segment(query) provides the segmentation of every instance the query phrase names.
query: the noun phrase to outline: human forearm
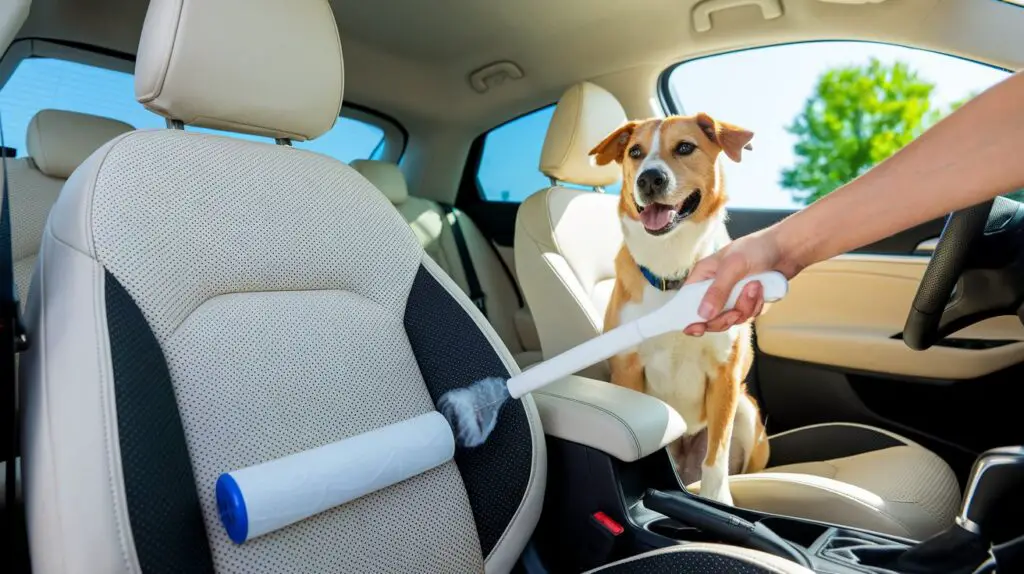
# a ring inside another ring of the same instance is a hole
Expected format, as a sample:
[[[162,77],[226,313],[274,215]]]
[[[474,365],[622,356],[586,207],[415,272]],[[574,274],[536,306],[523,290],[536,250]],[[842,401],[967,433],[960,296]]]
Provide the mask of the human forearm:
[[[890,158],[858,178],[770,229],[789,264],[798,269],[884,238],[902,230],[1024,186],[1024,73],[1017,73],[966,104]]]

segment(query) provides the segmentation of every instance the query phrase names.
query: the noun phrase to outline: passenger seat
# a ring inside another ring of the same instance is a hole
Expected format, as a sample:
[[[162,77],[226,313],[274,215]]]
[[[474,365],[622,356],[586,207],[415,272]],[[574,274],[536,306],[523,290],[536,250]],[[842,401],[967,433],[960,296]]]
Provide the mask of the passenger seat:
[[[588,151],[628,118],[614,95],[590,82],[570,86],[556,106],[543,148],[539,170],[556,183],[524,200],[518,213],[515,236],[516,262],[523,293],[536,314],[544,356],[551,356],[601,334],[604,315],[615,278],[614,259],[623,239],[617,210],[618,196],[565,187],[561,182],[590,187],[608,186],[621,178],[618,165],[596,166],[589,162]],[[959,486],[949,466],[934,453],[908,439],[886,430],[859,424],[839,422],[802,427],[770,436],[770,459],[766,471],[729,477],[735,506],[871,530],[923,541],[951,525],[960,500]],[[608,366],[600,363],[585,372],[593,378],[609,381]],[[698,484],[689,484],[690,491],[698,491]]]
[[[505,344],[513,354],[520,367],[525,367],[541,361],[540,345],[535,326],[528,310],[521,308],[512,277],[505,271],[499,258],[479,229],[464,213],[454,209],[452,216],[457,217],[479,282],[484,293],[488,319]],[[354,160],[350,165],[383,193],[409,224],[426,252],[458,285],[468,296],[469,288],[466,270],[461,258],[449,217],[437,202],[409,195],[406,179],[398,166],[394,163],[375,160]]]
[[[22,310],[25,306],[29,285],[40,247],[44,227],[51,208],[56,201],[67,178],[87,157],[109,140],[135,128],[126,123],[107,118],[62,110],[45,109],[40,111],[30,120],[26,135],[27,157],[7,160],[8,187],[12,228],[12,250],[15,282]],[[6,487],[5,462],[0,461],[0,489]],[[16,493],[20,501],[20,465],[16,470]],[[0,499],[0,509],[6,505]],[[0,170],[0,183],[4,174]]]
[[[9,176],[10,211],[12,222],[12,245],[17,291],[23,307],[41,241],[43,229],[50,210],[60,193],[67,178],[94,151],[116,136],[134,130],[133,126],[113,119],[63,110],[45,109],[38,112],[30,121],[26,136],[28,157],[7,160],[7,172]]]

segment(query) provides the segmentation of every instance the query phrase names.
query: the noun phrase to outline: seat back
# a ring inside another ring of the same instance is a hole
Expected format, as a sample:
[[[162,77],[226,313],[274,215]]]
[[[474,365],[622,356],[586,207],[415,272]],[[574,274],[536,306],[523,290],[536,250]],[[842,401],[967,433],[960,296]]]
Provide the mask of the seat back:
[[[45,109],[38,112],[29,122],[26,138],[28,157],[8,160],[7,166],[12,233],[12,243],[16,284],[20,300],[24,305],[47,217],[67,178],[89,155],[109,140],[134,128],[129,124],[108,118],[61,110]]]
[[[34,573],[126,571],[509,572],[539,518],[545,473],[544,445],[535,407],[529,398],[508,405],[489,441],[432,470],[238,546],[229,540],[218,518],[213,485],[220,474],[337,441],[432,411],[440,394],[484,377],[514,374],[517,367],[493,330],[420,246],[414,234],[383,196],[355,170],[331,158],[291,147],[180,130],[146,130],[122,135],[99,149],[71,175],[46,225],[27,318],[35,343],[24,359],[23,461],[26,511]],[[145,23],[136,68],[136,95],[145,106],[177,122],[277,138],[312,139],[332,128],[341,106],[342,56],[332,10],[327,0],[151,0]]]
[[[622,244],[622,231],[617,211],[618,196],[564,187],[559,182],[598,188],[612,184],[622,178],[618,165],[595,166],[587,153],[626,120],[625,111],[613,95],[595,84],[584,82],[568,88],[556,106],[543,147],[540,168],[555,184],[532,195],[524,201],[518,212],[515,231],[515,260],[521,289],[533,313],[544,357],[549,358],[601,333],[615,277],[614,259]],[[602,363],[582,371],[584,375],[603,380],[610,378],[607,365]]]

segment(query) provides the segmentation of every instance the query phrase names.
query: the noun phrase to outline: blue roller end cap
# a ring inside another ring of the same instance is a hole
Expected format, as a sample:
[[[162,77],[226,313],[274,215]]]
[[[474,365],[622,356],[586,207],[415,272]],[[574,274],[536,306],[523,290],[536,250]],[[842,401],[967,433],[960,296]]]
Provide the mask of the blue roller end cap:
[[[237,483],[230,474],[224,473],[218,478],[215,489],[218,512],[229,537],[234,543],[241,544],[246,541],[248,533],[248,519],[244,497]]]

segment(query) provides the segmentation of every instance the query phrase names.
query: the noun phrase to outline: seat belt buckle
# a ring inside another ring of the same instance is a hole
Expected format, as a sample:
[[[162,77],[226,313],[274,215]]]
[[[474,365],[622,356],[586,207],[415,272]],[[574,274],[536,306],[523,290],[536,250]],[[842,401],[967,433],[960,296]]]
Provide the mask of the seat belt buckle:
[[[20,313],[18,313],[15,318],[14,324],[15,330],[15,340],[14,344],[15,348],[15,353],[21,353],[27,351],[31,346],[27,331],[21,318]]]
[[[14,300],[10,302],[9,306],[5,311],[13,329],[13,342],[14,352],[17,354],[28,350],[30,346],[29,342],[28,333],[22,318],[19,301],[16,294]],[[7,324],[5,320],[4,325]]]
[[[618,540],[624,529],[619,523],[602,511],[593,512],[587,519],[591,527],[583,543],[585,559],[584,569],[592,569],[614,560],[617,554]]]
[[[472,298],[472,301],[478,309],[482,313],[486,316],[487,313],[486,308],[486,300],[485,296],[481,294],[479,296]]]

